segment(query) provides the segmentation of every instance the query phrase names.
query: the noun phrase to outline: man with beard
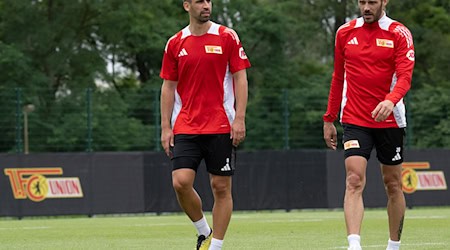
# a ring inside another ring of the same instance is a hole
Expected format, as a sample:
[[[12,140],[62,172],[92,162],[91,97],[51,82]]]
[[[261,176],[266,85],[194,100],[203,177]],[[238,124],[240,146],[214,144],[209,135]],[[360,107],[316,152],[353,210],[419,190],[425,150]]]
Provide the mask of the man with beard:
[[[235,149],[245,138],[245,120],[248,91],[246,68],[251,67],[238,36],[234,30],[210,21],[212,2],[208,0],[183,0],[183,7],[189,14],[189,25],[169,39],[166,46],[160,76],[164,79],[161,91],[161,140],[162,146],[172,162],[172,182],[179,204],[193,223],[198,232],[197,249],[222,249],[223,240],[231,217],[233,204],[231,192],[232,175],[235,169]],[[203,213],[202,202],[193,185],[199,164],[203,160],[205,161],[214,198],[214,205],[212,210],[213,228],[211,229]]]
[[[358,4],[362,16],[341,26],[336,34],[334,71],[331,84],[327,110],[323,117],[324,125],[324,139],[328,147],[335,150],[337,146],[337,135],[336,128],[333,123],[337,118],[340,109],[340,121],[343,127],[343,140],[346,175],[346,188],[344,200],[344,211],[349,245],[348,249],[355,250],[361,249],[360,233],[364,210],[362,194],[366,183],[366,168],[372,149],[376,148],[377,158],[381,166],[382,175],[388,200],[387,205],[389,228],[388,250],[399,249],[405,210],[405,199],[402,190],[402,182],[401,178],[406,120],[403,99],[410,87],[414,63],[414,49],[412,36],[410,32],[404,25],[387,17],[384,10],[389,0],[359,0]]]

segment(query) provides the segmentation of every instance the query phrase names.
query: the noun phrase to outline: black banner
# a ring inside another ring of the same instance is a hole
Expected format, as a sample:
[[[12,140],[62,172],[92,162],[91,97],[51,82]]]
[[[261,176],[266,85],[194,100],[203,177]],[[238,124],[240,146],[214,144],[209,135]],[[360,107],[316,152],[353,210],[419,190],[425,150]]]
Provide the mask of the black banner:
[[[24,155],[16,154],[0,154],[0,167],[2,171],[0,179],[0,216],[8,216],[21,217],[25,216],[126,213],[137,213],[148,212],[157,213],[181,211],[178,205],[171,181],[171,167],[169,159],[162,152],[135,152],[131,153],[57,153]],[[309,150],[238,152],[236,171],[233,180],[234,210],[258,210],[316,208],[337,208],[342,207],[345,184],[343,151]],[[450,193],[446,186],[450,173],[449,150],[410,150],[405,153],[404,176],[404,187],[408,206],[429,206],[450,205]],[[373,153],[367,167],[367,182],[364,194],[365,207],[384,207],[386,203],[386,196],[376,155]],[[214,204],[208,177],[203,162],[198,171],[194,187],[202,198],[204,209],[209,212]]]

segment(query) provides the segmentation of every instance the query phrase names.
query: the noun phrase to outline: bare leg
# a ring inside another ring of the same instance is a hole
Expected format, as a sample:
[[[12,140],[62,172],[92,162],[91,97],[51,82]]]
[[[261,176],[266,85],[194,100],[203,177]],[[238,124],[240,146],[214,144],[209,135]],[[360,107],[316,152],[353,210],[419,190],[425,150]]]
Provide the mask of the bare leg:
[[[366,173],[367,161],[364,157],[358,156],[351,156],[345,159],[346,173],[346,190],[344,200],[344,211],[347,230],[347,235],[354,234],[360,235],[361,226],[363,218],[364,211],[364,207],[362,195],[365,186],[366,180]]]
[[[233,208],[233,203],[231,191],[232,181],[232,176],[219,176],[210,174],[211,186],[213,192],[214,198],[214,204],[212,213],[213,219],[213,238],[223,240],[230,221]]]
[[[177,199],[180,206],[191,220],[194,222],[202,219],[203,215],[202,206],[202,202],[198,194],[193,187],[194,179],[195,181],[195,171],[191,169],[177,169],[172,172],[172,176],[173,186],[176,193]]]
[[[400,241],[402,231],[406,205],[404,194],[402,190],[402,181],[401,177],[402,169],[401,165],[396,165],[392,166],[386,165],[382,165],[382,174],[385,187],[388,199],[387,207],[387,211],[389,220],[389,225],[390,239],[394,241]]]

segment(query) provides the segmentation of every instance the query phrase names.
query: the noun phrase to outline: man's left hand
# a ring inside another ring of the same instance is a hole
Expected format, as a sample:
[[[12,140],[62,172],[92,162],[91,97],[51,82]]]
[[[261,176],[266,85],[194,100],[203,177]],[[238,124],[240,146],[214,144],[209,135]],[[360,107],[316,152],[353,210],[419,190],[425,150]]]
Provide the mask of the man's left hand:
[[[237,147],[237,146],[245,140],[246,133],[245,122],[243,119],[235,119],[232,125],[231,130],[231,138],[233,141],[233,145]]]

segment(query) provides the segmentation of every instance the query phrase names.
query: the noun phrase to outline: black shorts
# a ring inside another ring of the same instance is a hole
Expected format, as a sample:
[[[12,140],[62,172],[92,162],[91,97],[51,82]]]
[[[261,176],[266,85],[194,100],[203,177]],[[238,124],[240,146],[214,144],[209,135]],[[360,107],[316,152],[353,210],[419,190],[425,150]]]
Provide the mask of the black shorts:
[[[230,176],[234,174],[236,157],[235,148],[232,144],[232,139],[230,139],[230,134],[207,134],[201,135],[179,134],[174,136],[174,147],[171,148],[172,154],[171,162],[172,161],[173,170],[184,168],[188,168],[197,171],[197,170],[203,158],[205,161],[206,167],[208,172],[215,175],[226,176]]]
[[[397,165],[403,163],[403,154],[404,148],[403,144],[405,135],[405,128],[370,128],[347,124],[343,124],[343,143],[345,152],[344,154],[345,158],[355,155],[365,157],[368,161],[373,147],[376,147],[377,157],[380,163],[387,165]]]

